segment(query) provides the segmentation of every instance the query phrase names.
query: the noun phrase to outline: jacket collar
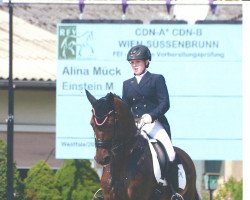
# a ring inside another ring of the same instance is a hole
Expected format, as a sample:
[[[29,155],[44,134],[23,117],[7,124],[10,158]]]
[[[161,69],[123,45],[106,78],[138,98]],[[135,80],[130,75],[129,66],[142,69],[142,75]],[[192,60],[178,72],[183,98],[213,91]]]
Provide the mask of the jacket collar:
[[[150,73],[148,70],[142,78],[140,82],[140,84],[138,84],[136,79],[137,78],[133,77],[130,82],[133,88],[140,94],[141,94],[141,88],[143,88],[145,84],[150,78],[151,73]]]
[[[150,79],[151,73],[148,71],[147,71],[142,78],[139,85],[141,88],[144,87],[145,83]]]
[[[144,73],[139,75],[135,75],[135,77],[137,81],[138,85],[139,84],[142,78],[147,72],[146,68],[144,72]]]

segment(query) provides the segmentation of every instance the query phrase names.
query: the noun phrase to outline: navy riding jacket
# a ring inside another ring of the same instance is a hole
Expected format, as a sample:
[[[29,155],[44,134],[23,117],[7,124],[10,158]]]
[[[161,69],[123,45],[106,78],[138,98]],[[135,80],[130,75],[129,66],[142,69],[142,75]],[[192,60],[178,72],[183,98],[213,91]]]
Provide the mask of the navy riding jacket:
[[[166,84],[165,79],[162,75],[158,74],[154,74],[147,71],[138,84],[136,78],[134,77],[123,82],[123,89],[122,98],[129,106],[135,118],[138,118],[147,113],[151,116],[153,121],[158,120],[162,125],[167,132],[171,140],[171,136],[170,127],[168,121],[164,114],[169,110],[170,106],[169,96]]]

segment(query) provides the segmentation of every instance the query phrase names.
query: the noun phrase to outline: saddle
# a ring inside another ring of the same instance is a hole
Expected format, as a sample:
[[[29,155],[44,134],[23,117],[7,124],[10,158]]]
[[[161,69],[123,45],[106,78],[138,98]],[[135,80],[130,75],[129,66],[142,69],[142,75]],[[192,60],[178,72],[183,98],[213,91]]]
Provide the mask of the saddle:
[[[164,186],[166,179],[170,186],[173,193],[171,200],[184,200],[182,196],[176,192],[178,191],[176,190],[175,190],[172,184],[173,184],[173,175],[167,173],[178,173],[178,179],[177,184],[179,183],[179,188],[185,189],[184,188],[186,184],[186,177],[183,177],[183,173],[185,176],[185,172],[181,163],[180,158],[179,160],[177,153],[176,156],[175,161],[173,162],[170,161],[168,156],[163,145],[160,141],[153,139],[151,139],[149,140],[153,147],[157,155],[157,157],[159,164],[161,172],[161,178],[162,179],[158,180],[158,184],[155,190],[151,199],[155,200],[159,200],[161,197],[164,190]],[[180,178],[184,178],[184,187],[182,183],[181,185],[179,182]],[[177,171],[173,172],[173,164],[174,162],[174,170],[178,170]],[[182,172],[178,171],[182,170]],[[178,184],[176,187],[178,188]]]
[[[155,152],[156,152],[158,161],[160,166],[161,172],[161,176],[162,178],[166,176],[167,175],[163,173],[166,172],[169,167],[169,165],[170,161],[168,156],[163,145],[160,141],[156,140],[150,140],[151,143],[154,148]]]
[[[168,156],[163,145],[160,141],[153,139],[151,139],[149,140],[153,147],[157,155],[157,157],[159,164],[161,172],[161,179],[169,179],[169,177],[167,175],[167,174],[170,170],[172,162],[170,161]],[[186,184],[186,177],[184,169],[181,161],[179,158],[178,154],[176,154],[175,165],[179,166],[178,167],[178,176],[179,188],[184,189]]]

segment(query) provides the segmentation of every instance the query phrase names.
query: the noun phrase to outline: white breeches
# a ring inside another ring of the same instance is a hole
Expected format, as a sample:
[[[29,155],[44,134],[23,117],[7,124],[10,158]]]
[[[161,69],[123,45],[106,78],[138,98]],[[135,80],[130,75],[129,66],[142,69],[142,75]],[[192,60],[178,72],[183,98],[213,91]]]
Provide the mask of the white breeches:
[[[159,121],[156,121],[150,124],[142,124],[138,123],[137,126],[141,131],[145,131],[151,137],[160,141],[163,145],[164,146],[169,157],[169,160],[172,161],[175,159],[175,152],[173,146],[169,137],[167,133]]]

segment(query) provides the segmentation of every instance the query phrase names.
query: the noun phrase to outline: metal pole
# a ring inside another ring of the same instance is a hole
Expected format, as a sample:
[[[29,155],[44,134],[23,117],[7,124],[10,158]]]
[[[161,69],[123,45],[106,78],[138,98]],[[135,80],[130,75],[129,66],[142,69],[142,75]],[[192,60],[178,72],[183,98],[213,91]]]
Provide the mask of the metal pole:
[[[13,57],[13,5],[10,0],[8,5],[9,7],[9,75],[8,96],[8,119],[7,124],[8,122],[7,129],[7,200],[13,200],[14,198],[13,193],[14,195],[13,184],[13,142],[14,112],[14,102],[13,81],[12,73]]]
[[[213,200],[213,190],[210,189],[209,191],[210,199],[211,200]]]

